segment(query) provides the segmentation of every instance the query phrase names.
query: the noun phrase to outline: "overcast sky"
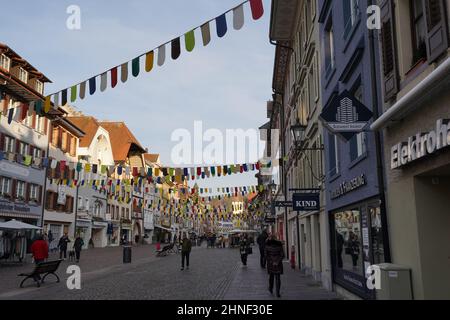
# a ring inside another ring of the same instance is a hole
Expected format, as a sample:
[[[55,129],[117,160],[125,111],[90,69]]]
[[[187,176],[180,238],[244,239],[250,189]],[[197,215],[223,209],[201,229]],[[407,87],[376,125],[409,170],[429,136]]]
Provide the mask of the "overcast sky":
[[[134,79],[130,74],[128,82],[78,101],[74,105],[85,114],[92,115],[101,120],[124,121],[142,144],[152,153],[160,153],[163,164],[171,165],[171,150],[176,143],[171,141],[171,134],[175,129],[185,128],[192,132],[195,120],[202,120],[204,129],[217,128],[225,134],[226,129],[256,129],[266,121],[266,101],[271,98],[271,84],[273,67],[274,47],[269,44],[268,35],[270,8],[270,0],[264,0],[265,14],[261,20],[252,21],[249,4],[245,4],[245,24],[243,29],[236,31],[232,28],[232,13],[227,14],[228,32],[224,38],[217,38],[215,30],[215,23],[211,23],[212,41],[206,48],[202,46],[199,30],[196,31],[196,46],[191,53],[186,52],[182,37],[182,52],[178,61],[171,60],[169,46],[165,65],[146,73],[141,66],[140,76]],[[46,86],[46,95],[61,90],[131,59],[175,37],[239,4],[242,0],[139,0],[117,1],[108,0],[34,1],[17,0],[2,2],[2,12],[9,12],[1,18],[0,39],[47,76],[53,83]],[[253,173],[222,178],[205,180],[200,183],[201,187],[247,185],[256,183]],[[81,30],[70,30],[66,27],[67,7],[74,4],[81,8]]]

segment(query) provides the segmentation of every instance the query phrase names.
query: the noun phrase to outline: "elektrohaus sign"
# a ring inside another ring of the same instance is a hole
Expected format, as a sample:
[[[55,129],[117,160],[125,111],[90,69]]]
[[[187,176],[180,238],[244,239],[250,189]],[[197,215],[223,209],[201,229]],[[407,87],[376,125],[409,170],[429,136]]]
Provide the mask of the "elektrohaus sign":
[[[426,133],[419,132],[414,136],[409,137],[407,142],[401,142],[391,147],[391,169],[396,169],[408,164],[409,163],[434,153],[446,147],[450,146],[450,120],[446,119],[439,119],[436,123],[436,129]]]

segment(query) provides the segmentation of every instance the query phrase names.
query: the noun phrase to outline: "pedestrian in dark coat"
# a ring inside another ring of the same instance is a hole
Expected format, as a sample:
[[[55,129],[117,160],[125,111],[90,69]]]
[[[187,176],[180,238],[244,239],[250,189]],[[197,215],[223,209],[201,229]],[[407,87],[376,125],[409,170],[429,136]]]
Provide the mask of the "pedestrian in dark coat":
[[[269,276],[269,290],[272,295],[273,291],[274,279],[276,282],[276,291],[277,297],[281,297],[280,293],[281,283],[281,279],[280,277],[283,272],[283,260],[285,256],[282,243],[276,239],[275,235],[271,235],[267,241],[265,247],[265,253],[267,261],[267,269]]]
[[[266,230],[262,230],[264,231],[258,236],[257,241],[259,247],[260,255],[260,262],[261,268],[265,268],[266,264],[265,249],[266,242],[268,238],[268,235]]]
[[[189,268],[189,260],[190,254],[192,247],[192,243],[190,239],[188,238],[186,234],[185,234],[181,244],[182,264],[181,270],[184,270],[185,258],[186,260],[186,266],[188,270]]]
[[[74,249],[76,257],[76,262],[78,263],[80,259],[80,256],[83,245],[84,247],[84,242],[82,238],[78,235],[74,243]]]
[[[60,250],[60,259],[63,259],[63,254],[64,256],[64,261],[67,257],[67,246],[69,242],[71,242],[67,235],[67,233],[65,233],[60,239],[58,245],[58,246]]]
[[[249,249],[249,244],[248,239],[246,234],[245,233],[240,242],[240,250],[241,260],[244,266],[248,265],[247,264],[247,260]]]

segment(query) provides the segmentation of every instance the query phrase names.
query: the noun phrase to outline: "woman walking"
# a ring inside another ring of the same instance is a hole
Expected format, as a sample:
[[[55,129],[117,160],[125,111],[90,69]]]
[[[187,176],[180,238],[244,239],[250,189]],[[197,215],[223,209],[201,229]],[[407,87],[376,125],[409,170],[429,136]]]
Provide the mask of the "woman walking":
[[[265,253],[267,266],[267,270],[269,275],[269,290],[272,295],[273,293],[274,279],[276,283],[276,291],[277,297],[281,297],[280,291],[281,287],[281,274],[283,274],[283,260],[285,256],[283,248],[282,243],[276,239],[275,235],[272,234],[269,238],[265,246]]]

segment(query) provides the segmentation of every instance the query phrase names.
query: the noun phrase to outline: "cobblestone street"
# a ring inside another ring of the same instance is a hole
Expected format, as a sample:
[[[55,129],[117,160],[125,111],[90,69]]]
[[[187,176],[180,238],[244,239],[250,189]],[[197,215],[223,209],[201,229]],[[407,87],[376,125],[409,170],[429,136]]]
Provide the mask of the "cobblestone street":
[[[51,279],[40,288],[36,288],[31,279],[22,290],[18,288],[21,279],[16,274],[32,269],[32,264],[21,266],[1,266],[0,271],[0,299],[39,299],[52,300],[56,299],[73,300],[112,299],[136,299],[209,300],[231,299],[242,300],[256,299],[260,300],[277,299],[267,291],[267,273],[259,267],[259,252],[249,256],[248,266],[245,268],[241,266],[238,249],[208,249],[204,247],[194,247],[191,256],[190,270],[180,271],[180,255],[172,254],[166,257],[156,257],[154,246],[133,247],[133,263],[122,265],[122,248],[95,249],[84,251],[80,265],[82,273],[82,290],[69,290],[66,286],[67,275],[65,271],[70,262],[66,260],[61,265],[58,273],[61,278],[61,283],[53,283]],[[308,277],[303,276],[300,272],[291,270],[286,263],[285,273],[282,277],[282,299],[335,299],[335,295],[326,291],[318,286]]]

